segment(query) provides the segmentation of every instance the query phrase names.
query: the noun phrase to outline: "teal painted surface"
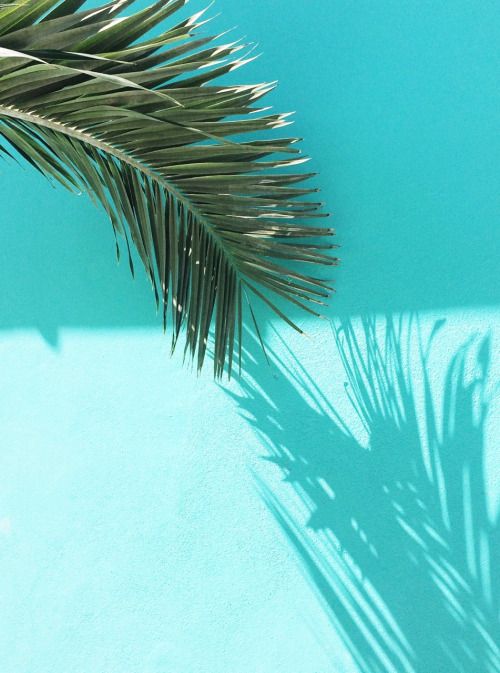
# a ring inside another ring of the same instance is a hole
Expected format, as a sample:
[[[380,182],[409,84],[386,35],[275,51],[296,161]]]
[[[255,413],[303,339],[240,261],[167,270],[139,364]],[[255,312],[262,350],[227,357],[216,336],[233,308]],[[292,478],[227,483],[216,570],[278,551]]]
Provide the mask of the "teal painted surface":
[[[7,673],[227,673],[358,673],[362,672],[477,673],[500,670],[496,646],[500,580],[498,575],[499,431],[499,253],[498,10],[496,2],[331,2],[218,0],[214,30],[238,24],[237,32],[259,42],[264,57],[234,75],[249,80],[281,79],[272,101],[280,110],[298,110],[295,132],[303,137],[342,243],[342,266],[336,274],[337,295],[329,315],[354,332],[361,359],[349,355],[345,335],[338,350],[330,323],[298,318],[312,336],[303,340],[274,323],[265,331],[278,362],[269,369],[249,342],[258,364],[247,361],[245,380],[218,387],[206,373],[199,379],[175,357],[170,360],[144,277],[132,282],[125,264],[115,267],[112,233],[104,217],[83,198],[52,189],[27,168],[1,164],[0,377],[0,503],[1,669]],[[403,334],[387,344],[385,327],[403,316]],[[375,337],[362,320],[377,314]],[[365,376],[359,362],[372,365]]]

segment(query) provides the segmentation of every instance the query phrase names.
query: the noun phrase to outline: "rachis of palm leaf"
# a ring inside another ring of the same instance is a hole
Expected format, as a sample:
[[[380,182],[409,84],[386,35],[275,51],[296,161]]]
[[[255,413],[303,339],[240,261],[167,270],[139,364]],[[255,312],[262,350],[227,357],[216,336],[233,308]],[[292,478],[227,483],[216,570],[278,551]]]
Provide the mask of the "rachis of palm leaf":
[[[288,125],[287,115],[275,114],[254,106],[274,85],[232,85],[218,79],[247,61],[235,55],[244,45],[221,42],[220,36],[196,37],[195,32],[202,22],[201,13],[184,20],[175,17],[188,0],[163,0],[126,16],[122,14],[135,0],[121,0],[89,9],[82,8],[83,0],[25,0],[4,3],[0,8],[0,152],[20,155],[46,176],[75,191],[85,191],[107,211],[118,242],[124,239],[132,272],[131,246],[135,247],[150,278],[165,324],[172,322],[172,348],[185,327],[187,351],[201,369],[212,333],[215,375],[231,370],[234,355],[241,352],[242,321],[247,307],[258,331],[249,297],[257,296],[290,324],[296,327],[283,308],[283,299],[314,314],[331,292],[325,281],[307,273],[300,264],[329,265],[336,263],[329,251],[334,245],[319,242],[333,233],[330,228],[311,226],[310,219],[323,216],[321,205],[310,196],[318,190],[300,184],[312,175],[292,172],[288,168],[303,161],[295,145],[297,139],[270,132]]]

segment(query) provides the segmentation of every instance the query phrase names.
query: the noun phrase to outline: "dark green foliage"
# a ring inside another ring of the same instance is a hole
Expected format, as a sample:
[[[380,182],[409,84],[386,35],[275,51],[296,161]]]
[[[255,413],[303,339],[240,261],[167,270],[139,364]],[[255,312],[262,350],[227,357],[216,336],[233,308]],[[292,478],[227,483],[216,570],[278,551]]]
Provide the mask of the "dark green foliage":
[[[324,281],[301,270],[301,264],[328,265],[336,262],[327,252],[333,245],[318,243],[317,238],[332,235],[331,229],[310,226],[307,221],[320,216],[321,204],[306,197],[316,191],[299,184],[311,175],[290,173],[289,167],[300,162],[294,138],[278,138],[270,131],[288,125],[287,115],[271,114],[253,106],[273,87],[266,84],[239,86],[213,82],[246,62],[232,56],[244,46],[237,43],[222,44],[217,37],[194,37],[201,14],[176,22],[176,14],[187,0],[164,0],[126,17],[120,15],[133,1],[124,0],[81,11],[82,0],[24,0],[0,6],[0,135],[5,153],[12,147],[43,174],[76,191],[84,190],[106,209],[118,240],[124,237],[132,270],[131,243],[135,246],[149,276],[165,323],[171,322],[174,348],[181,330],[186,331],[186,350],[201,369],[212,329],[215,373],[219,377],[226,366],[230,374],[234,353],[241,350],[242,312],[253,294],[293,325],[281,306],[283,299],[315,314],[314,306],[323,304],[331,289]],[[161,24],[163,28],[153,38],[150,30]]]

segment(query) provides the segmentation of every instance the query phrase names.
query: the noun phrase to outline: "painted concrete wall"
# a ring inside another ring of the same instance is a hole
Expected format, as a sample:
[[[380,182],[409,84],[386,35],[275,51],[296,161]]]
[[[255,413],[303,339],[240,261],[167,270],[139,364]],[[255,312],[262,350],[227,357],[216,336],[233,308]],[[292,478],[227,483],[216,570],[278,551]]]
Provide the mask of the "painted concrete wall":
[[[265,56],[247,68],[247,80],[281,79],[273,101],[281,110],[298,109],[296,133],[304,137],[342,243],[343,263],[336,276],[337,293],[327,321],[318,324],[298,316],[312,338],[304,340],[271,320],[266,330],[273,365],[268,368],[249,337],[245,378],[220,386],[207,373],[198,379],[177,356],[170,360],[145,279],[131,280],[126,265],[115,266],[112,235],[104,217],[85,200],[51,188],[27,168],[1,164],[0,289],[0,587],[0,660],[3,673],[359,673],[363,672],[474,673],[498,671],[499,539],[498,395],[500,326],[498,268],[498,37],[498,3],[293,0],[217,1],[216,29],[239,24],[238,32],[258,41]]]

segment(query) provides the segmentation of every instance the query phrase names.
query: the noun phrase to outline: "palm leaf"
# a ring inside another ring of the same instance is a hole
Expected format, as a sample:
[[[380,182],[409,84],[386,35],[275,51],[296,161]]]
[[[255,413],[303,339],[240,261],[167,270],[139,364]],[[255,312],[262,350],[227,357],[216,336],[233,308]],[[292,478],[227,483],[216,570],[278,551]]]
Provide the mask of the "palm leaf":
[[[317,190],[299,184],[312,175],[292,172],[289,167],[302,162],[295,138],[279,137],[271,131],[288,126],[287,115],[270,113],[255,105],[274,85],[229,85],[215,81],[246,62],[234,55],[244,47],[238,43],[223,43],[216,37],[195,37],[196,28],[203,23],[200,13],[185,20],[174,18],[187,0],[163,0],[125,17],[120,14],[133,0],[119,0],[97,8],[80,10],[82,0],[21,0],[0,6],[0,135],[5,153],[12,148],[46,176],[75,191],[84,190],[107,211],[118,241],[125,241],[132,273],[134,269],[130,249],[135,247],[150,278],[165,325],[171,321],[173,349],[183,328],[186,333],[186,351],[202,366],[212,333],[215,375],[220,376],[227,365],[230,374],[235,349],[241,352],[242,313],[254,295],[297,329],[283,307],[283,300],[314,313],[331,292],[326,282],[302,270],[300,264],[330,265],[337,261],[327,253],[332,244],[319,244],[315,239],[333,234],[331,229],[310,225],[311,218],[322,217],[321,204],[307,197]],[[160,24],[164,27],[156,36],[150,31]]]

